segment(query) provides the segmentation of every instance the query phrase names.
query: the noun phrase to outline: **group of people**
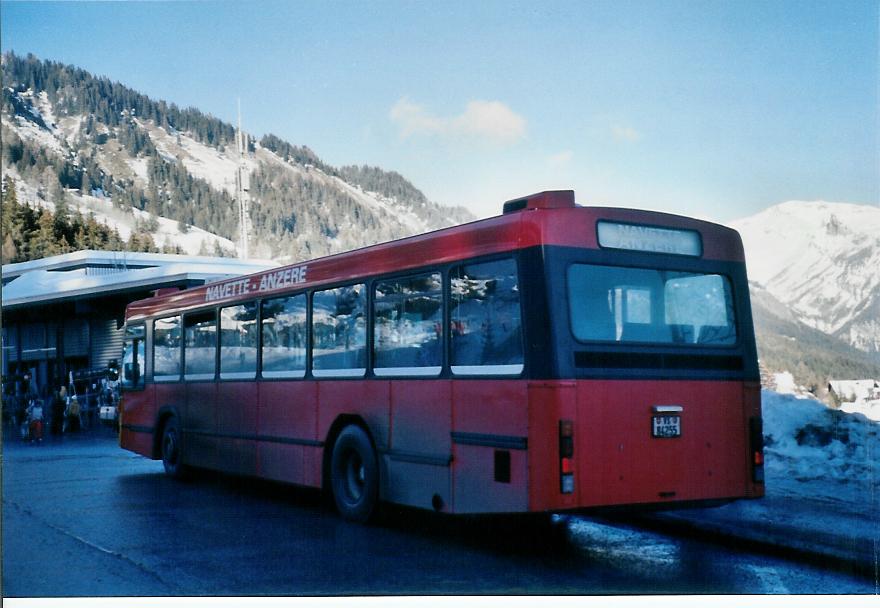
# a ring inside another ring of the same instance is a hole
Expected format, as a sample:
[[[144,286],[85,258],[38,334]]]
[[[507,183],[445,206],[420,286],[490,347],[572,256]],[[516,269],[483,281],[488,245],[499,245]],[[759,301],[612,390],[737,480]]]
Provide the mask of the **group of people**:
[[[24,441],[40,444],[43,440],[44,428],[47,424],[52,435],[61,436],[66,433],[86,429],[95,424],[98,411],[102,405],[116,405],[118,401],[118,383],[111,380],[91,383],[81,396],[77,394],[76,385],[72,383],[69,388],[60,383],[50,395],[42,397],[33,389],[28,373],[4,389],[4,418],[8,417],[13,427]]]

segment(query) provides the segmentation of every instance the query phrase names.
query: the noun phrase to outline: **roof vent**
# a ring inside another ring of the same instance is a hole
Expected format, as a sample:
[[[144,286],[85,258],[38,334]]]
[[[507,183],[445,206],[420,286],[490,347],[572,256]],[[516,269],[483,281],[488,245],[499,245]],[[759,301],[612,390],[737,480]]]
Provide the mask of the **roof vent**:
[[[503,206],[503,213],[506,214],[526,209],[542,209],[565,208],[573,208],[575,205],[573,190],[559,190],[555,191],[545,191],[505,202]]]

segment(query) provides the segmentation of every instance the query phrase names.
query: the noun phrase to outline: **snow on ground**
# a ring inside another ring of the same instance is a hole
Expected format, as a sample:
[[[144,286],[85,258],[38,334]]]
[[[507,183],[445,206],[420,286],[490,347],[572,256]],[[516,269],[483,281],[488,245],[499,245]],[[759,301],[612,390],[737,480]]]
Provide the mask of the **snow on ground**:
[[[235,245],[231,240],[220,237],[196,227],[192,227],[184,234],[180,232],[177,221],[162,217],[157,217],[159,228],[152,234],[155,244],[160,248],[164,245],[179,245],[187,255],[197,255],[206,249],[209,254],[213,252],[215,242],[227,251],[236,251]],[[126,240],[130,237],[135,221],[147,222],[151,217],[148,212],[132,208],[130,213],[116,208],[109,199],[87,196],[80,196],[69,190],[68,195],[72,206],[77,208],[85,215],[92,212],[99,223],[105,223],[118,230],[122,239]]]
[[[757,501],[740,501],[719,509],[720,513],[707,516],[722,521],[725,515],[732,516],[731,526],[746,526],[746,532],[774,543],[847,559],[864,564],[877,563],[880,544],[880,423],[858,413],[848,413],[830,408],[814,398],[783,394],[762,390],[765,449],[766,497]]]
[[[873,571],[880,556],[880,424],[858,413],[852,414],[832,409],[813,398],[762,390],[765,448],[765,496],[757,500],[739,500],[716,508],[669,511],[656,516],[662,520],[683,523],[693,529],[804,551],[823,558],[842,559],[866,572]]]
[[[334,177],[337,188],[345,191],[353,198],[366,207],[374,210],[381,216],[387,214],[393,217],[414,234],[425,232],[428,228],[424,220],[418,217],[411,208],[397,203],[396,199],[386,197],[374,192],[365,191],[361,187],[352,185],[339,178]]]
[[[54,113],[46,91],[40,91],[34,101],[34,105],[40,113],[47,126],[54,132],[57,127],[57,120]]]
[[[67,153],[60,141],[52,131],[47,130],[32,122],[20,116],[15,116],[14,120],[3,123],[10,127],[21,139],[31,141],[40,147],[53,152],[64,157]]]
[[[823,485],[811,488],[810,493],[818,491],[839,499],[848,498],[856,502],[866,500],[871,496],[871,485],[880,481],[880,423],[860,414],[831,409],[820,401],[810,398],[764,390],[762,396],[765,443],[765,467],[777,486],[793,493],[803,493],[802,482],[822,481]]]
[[[177,133],[169,134],[163,129],[148,122],[138,121],[139,125],[147,129],[153,142],[161,153],[170,158],[178,158],[192,175],[205,180],[215,188],[234,194],[236,170],[239,162],[238,156],[230,146],[225,154],[186,135]],[[409,206],[398,204],[396,200],[373,193],[352,185],[337,177],[328,175],[316,167],[305,169],[286,162],[270,150],[258,146],[255,154],[247,155],[244,161],[249,175],[258,168],[260,162],[272,162],[303,177],[343,191],[365,207],[373,210],[381,217],[392,217],[413,233],[420,233],[428,229],[426,224]]]
[[[156,126],[151,122],[137,120],[138,125],[146,130],[157,149],[166,159],[173,161],[178,158],[193,176],[204,180],[216,189],[225,191],[234,196],[236,187],[235,178],[239,161],[238,155],[233,146],[228,146],[226,154],[214,148],[203,144],[184,134],[176,132],[169,134],[163,128]],[[253,157],[246,157],[247,173],[251,173],[258,167],[258,163]]]
[[[125,156],[124,160],[135,175],[138,178],[145,184],[149,184],[148,158],[140,157],[134,158],[129,156]]]
[[[80,132],[81,126],[84,119],[83,115],[77,115],[73,116],[67,116],[60,119],[57,124],[57,130],[58,136],[63,138],[68,144],[72,144],[75,140]]]
[[[782,372],[774,374],[775,391],[778,393],[795,395],[801,392],[800,388],[796,384],[792,374],[789,372]]]

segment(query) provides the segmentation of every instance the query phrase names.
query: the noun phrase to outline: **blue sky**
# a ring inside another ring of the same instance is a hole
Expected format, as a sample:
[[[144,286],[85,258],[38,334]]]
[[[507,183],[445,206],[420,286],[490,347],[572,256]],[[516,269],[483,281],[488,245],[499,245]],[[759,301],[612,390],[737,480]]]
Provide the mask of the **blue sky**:
[[[880,204],[878,140],[878,5],[875,1],[641,2],[288,2],[0,3],[2,49],[73,64],[119,81],[155,98],[194,106],[233,123],[240,96],[245,129],[258,136],[270,131],[295,144],[306,144],[330,165],[369,164],[399,171],[436,202],[465,205],[480,216],[496,214],[504,200],[544,189],[575,189],[578,202],[651,208],[727,221],[792,198]]]

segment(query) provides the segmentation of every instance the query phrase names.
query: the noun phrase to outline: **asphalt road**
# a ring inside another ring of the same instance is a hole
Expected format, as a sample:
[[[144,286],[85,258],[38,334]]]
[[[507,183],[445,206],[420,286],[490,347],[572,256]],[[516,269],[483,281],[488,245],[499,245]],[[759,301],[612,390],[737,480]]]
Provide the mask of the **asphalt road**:
[[[541,521],[489,518],[457,518],[390,508],[378,524],[366,526],[345,522],[324,504],[318,492],[204,472],[195,481],[179,482],[163,476],[161,464],[119,449],[111,432],[98,432],[31,447],[9,439],[3,444],[2,579],[4,597],[43,596],[196,595],[581,594],[875,593],[873,581],[816,567],[644,529],[623,521],[608,522],[580,517],[556,517]]]

